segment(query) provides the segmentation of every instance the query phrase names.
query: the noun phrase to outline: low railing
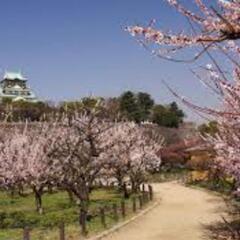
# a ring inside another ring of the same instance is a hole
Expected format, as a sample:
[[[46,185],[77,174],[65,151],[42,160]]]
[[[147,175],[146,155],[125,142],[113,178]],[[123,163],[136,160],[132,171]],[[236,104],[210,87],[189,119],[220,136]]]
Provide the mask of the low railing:
[[[128,215],[136,213],[138,210],[142,210],[145,206],[147,204],[151,201],[153,200],[153,189],[151,185],[148,185],[148,189],[146,191],[146,187],[143,183],[141,192],[137,195],[133,196],[129,202],[129,200],[127,201],[123,199],[119,204],[115,203],[111,205],[99,208],[94,212],[90,212],[91,215],[100,219],[101,224],[103,229],[105,229],[109,227],[106,220],[107,217],[111,216],[115,223],[119,222],[122,218],[123,221]],[[62,222],[59,225],[59,240],[67,240],[67,238],[65,228],[65,224],[66,223]],[[27,225],[23,230],[23,240],[31,240],[31,235],[32,229],[30,229]],[[86,236],[88,231],[87,229],[88,223],[86,219],[82,224],[81,229],[82,227],[82,235]]]

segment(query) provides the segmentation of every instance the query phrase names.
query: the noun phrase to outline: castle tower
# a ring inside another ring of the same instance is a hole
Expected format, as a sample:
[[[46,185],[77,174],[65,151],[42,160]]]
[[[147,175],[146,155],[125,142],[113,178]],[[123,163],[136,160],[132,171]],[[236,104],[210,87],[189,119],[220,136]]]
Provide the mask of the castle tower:
[[[13,100],[11,101],[18,101],[22,100],[23,101],[36,102],[38,101],[35,95],[31,89],[27,86],[27,78],[23,77],[24,76],[20,73],[12,72],[6,72],[4,75],[3,79],[0,83],[0,101],[4,98],[9,98]]]

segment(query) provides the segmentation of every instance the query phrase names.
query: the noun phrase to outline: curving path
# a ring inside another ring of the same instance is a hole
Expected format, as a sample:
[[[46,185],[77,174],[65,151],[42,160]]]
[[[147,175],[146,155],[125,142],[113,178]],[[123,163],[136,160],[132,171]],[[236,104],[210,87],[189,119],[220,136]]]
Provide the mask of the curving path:
[[[206,239],[204,235],[204,224],[208,224],[221,219],[221,216],[224,212],[225,207],[224,203],[220,197],[206,191],[197,189],[187,188],[176,182],[172,182],[168,183],[154,184],[155,198],[161,201],[159,205],[151,211],[109,236],[104,238],[104,240],[195,240]]]

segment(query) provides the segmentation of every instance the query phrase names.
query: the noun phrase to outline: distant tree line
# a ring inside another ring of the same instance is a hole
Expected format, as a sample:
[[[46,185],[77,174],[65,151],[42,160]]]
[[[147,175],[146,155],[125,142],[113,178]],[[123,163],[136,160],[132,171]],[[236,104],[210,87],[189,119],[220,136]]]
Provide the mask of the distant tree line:
[[[28,120],[29,121],[36,121],[47,120],[47,119],[60,114],[73,114],[77,111],[79,112],[93,109],[97,107],[102,108],[102,111],[98,111],[105,117],[109,117],[115,120],[123,120],[132,121],[136,123],[147,121],[155,123],[162,126],[173,128],[178,128],[183,121],[185,114],[178,106],[176,102],[173,102],[167,105],[155,104],[155,102],[150,94],[143,92],[134,93],[130,91],[126,91],[118,97],[108,98],[107,99],[101,98],[85,97],[78,101],[65,101],[58,104],[54,104],[50,102],[38,102],[34,103],[23,101],[19,101],[15,102],[8,98],[3,99],[0,105],[1,120],[12,122]]]
[[[15,122],[27,120],[32,121],[39,121],[48,116],[54,112],[56,112],[55,106],[52,103],[48,102],[30,102],[19,100],[21,101],[12,101],[12,99],[8,98],[3,98],[0,104],[0,121]]]

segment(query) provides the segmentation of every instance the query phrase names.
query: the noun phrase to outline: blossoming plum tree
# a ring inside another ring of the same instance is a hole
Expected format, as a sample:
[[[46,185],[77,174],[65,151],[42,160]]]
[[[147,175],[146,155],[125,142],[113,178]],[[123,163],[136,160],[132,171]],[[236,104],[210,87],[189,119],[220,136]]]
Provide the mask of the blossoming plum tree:
[[[33,190],[35,197],[37,211],[41,214],[43,210],[42,207],[42,197],[44,188],[52,179],[54,173],[49,165],[49,158],[53,150],[52,146],[57,139],[57,132],[53,124],[46,123],[42,123],[37,126],[29,128],[27,123],[23,130],[20,128],[16,128],[8,134],[8,136],[4,137],[0,143],[0,184],[7,189],[25,186],[29,187]]]
[[[233,175],[237,182],[237,186],[240,186],[240,157],[239,153],[240,135],[240,68],[239,60],[240,54],[240,47],[239,43],[240,37],[240,2],[237,0],[217,0],[218,6],[212,1],[206,5],[203,0],[194,0],[199,11],[193,12],[184,7],[178,0],[165,0],[187,19],[191,27],[191,33],[182,31],[176,35],[169,31],[160,30],[154,27],[155,21],[153,20],[147,27],[139,26],[130,26],[125,29],[138,40],[140,44],[157,56],[164,59],[177,62],[193,62],[205,54],[209,57],[212,63],[203,68],[206,73],[205,78],[196,73],[195,76],[205,83],[222,102],[220,109],[213,109],[206,107],[200,107],[195,105],[183,98],[180,100],[188,106],[203,113],[213,116],[218,123],[218,133],[215,137],[211,136],[205,138],[209,143],[213,145],[217,153],[216,166],[219,167],[227,173]],[[178,58],[174,55],[190,48],[197,48],[197,53],[193,58],[189,59]],[[213,51],[218,54],[229,62],[226,70],[220,65],[212,53]],[[169,88],[175,96],[180,97],[177,93],[173,91]],[[229,69],[233,74],[229,74]]]
[[[158,167],[161,163],[161,157],[156,155],[161,148],[163,144],[163,137],[158,137],[158,141],[148,134],[147,134],[145,126],[140,124],[141,125],[131,122],[118,122],[109,132],[109,136],[111,136],[112,146],[108,148],[106,153],[110,162],[110,169],[112,172],[112,176],[118,180],[118,183],[121,189],[124,189],[124,179],[126,178],[130,180],[133,192],[135,192],[139,189],[140,184],[144,182],[147,170]]]
[[[76,113],[70,117],[64,118],[60,124],[62,134],[55,146],[56,150],[53,156],[54,161],[52,163],[52,167],[56,170],[59,184],[65,189],[73,194],[78,200],[80,207],[80,216],[79,221],[81,225],[85,222],[88,210],[89,198],[90,193],[97,178],[99,178],[106,164],[106,156],[105,152],[111,143],[111,138],[107,135],[107,131],[112,127],[113,123],[103,118],[98,117],[94,111],[88,111],[84,113]]]

